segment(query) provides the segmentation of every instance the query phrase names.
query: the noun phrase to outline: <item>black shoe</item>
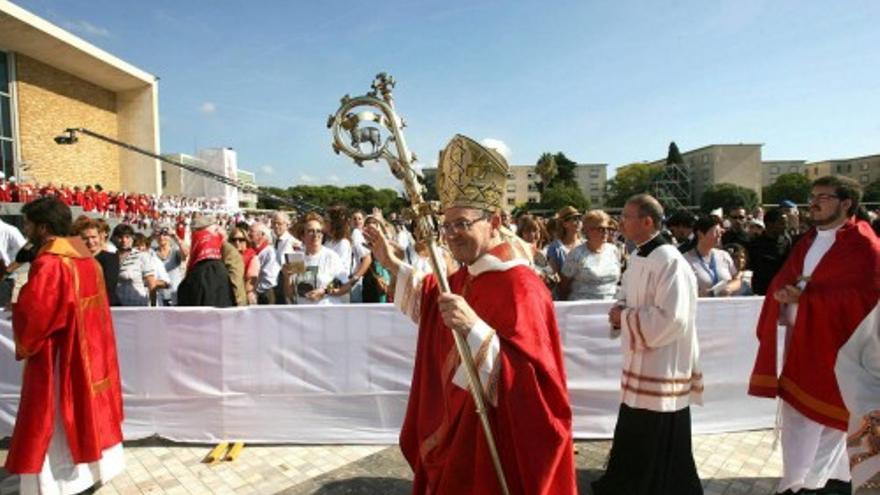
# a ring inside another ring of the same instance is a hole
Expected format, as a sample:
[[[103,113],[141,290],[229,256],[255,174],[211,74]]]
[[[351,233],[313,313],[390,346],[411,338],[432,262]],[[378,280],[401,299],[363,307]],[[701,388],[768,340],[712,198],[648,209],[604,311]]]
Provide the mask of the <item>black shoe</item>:
[[[823,488],[817,491],[817,494],[824,495],[852,495],[852,483],[834,479],[830,479]]]

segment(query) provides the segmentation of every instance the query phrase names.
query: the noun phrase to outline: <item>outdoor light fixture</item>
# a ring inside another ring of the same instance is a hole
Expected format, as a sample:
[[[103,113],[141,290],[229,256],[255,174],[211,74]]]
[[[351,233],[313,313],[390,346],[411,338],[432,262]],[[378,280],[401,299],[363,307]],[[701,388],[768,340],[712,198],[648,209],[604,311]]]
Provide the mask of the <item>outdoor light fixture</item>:
[[[75,129],[66,129],[65,134],[55,137],[54,140],[58,145],[68,145],[76,143],[78,140]]]

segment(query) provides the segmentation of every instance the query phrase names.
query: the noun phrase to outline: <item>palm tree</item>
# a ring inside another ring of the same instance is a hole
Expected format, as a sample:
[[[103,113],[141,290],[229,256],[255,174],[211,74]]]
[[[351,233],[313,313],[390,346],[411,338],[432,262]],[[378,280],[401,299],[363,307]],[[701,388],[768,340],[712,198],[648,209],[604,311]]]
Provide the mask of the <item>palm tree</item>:
[[[549,186],[552,181],[558,174],[558,167],[554,156],[550,153],[544,152],[537,162],[535,171],[541,179],[539,186],[539,189],[542,193],[545,188]]]

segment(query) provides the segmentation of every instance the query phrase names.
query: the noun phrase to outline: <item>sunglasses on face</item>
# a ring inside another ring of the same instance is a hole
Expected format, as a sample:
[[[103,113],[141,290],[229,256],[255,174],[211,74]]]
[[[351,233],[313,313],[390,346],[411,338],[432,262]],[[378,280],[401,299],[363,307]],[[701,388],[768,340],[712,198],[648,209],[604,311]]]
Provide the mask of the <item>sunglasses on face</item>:
[[[231,238],[230,241],[234,243],[241,242],[247,242],[247,239],[242,237],[234,237],[236,238]]]

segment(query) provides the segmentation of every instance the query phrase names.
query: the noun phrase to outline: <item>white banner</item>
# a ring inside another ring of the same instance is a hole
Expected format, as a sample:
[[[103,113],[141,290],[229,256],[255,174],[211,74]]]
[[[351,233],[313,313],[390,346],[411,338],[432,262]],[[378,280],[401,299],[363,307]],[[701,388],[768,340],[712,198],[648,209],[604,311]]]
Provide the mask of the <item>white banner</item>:
[[[158,435],[175,441],[206,442],[241,440],[251,443],[395,443],[403,418],[411,376],[417,327],[389,305],[350,305],[332,306],[286,306],[221,309],[195,308],[120,308],[113,311],[124,393],[126,440]],[[747,384],[757,346],[754,330],[762,298],[701,299],[699,303],[697,324],[705,386],[705,406],[692,408],[695,434],[773,427],[776,402],[746,396]],[[608,302],[571,302],[556,304],[564,349],[568,382],[575,419],[576,438],[611,438],[618,408],[621,359],[619,339],[610,340],[607,320]],[[15,361],[9,313],[0,317],[0,438],[11,435],[20,387],[21,363]]]

